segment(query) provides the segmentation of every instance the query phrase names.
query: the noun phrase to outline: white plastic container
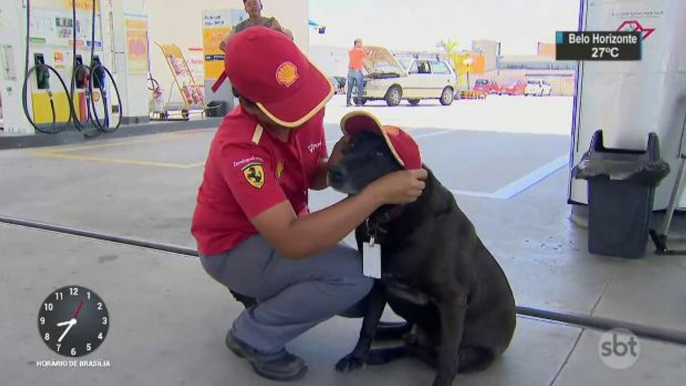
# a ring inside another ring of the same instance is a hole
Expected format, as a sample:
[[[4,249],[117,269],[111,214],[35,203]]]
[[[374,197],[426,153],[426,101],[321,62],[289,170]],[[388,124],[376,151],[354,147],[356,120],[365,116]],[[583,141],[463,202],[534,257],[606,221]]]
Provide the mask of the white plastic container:
[[[667,207],[678,169],[686,118],[686,0],[583,0],[582,25],[584,31],[633,30],[637,28],[643,31],[643,60],[636,62],[582,62],[580,67],[571,152],[571,167],[577,164],[589,147],[593,133],[597,130],[603,130],[607,148],[644,149],[648,132],[657,132],[660,142],[662,159],[669,163],[673,171],[657,188],[653,210],[661,210]],[[582,180],[574,180],[570,175],[569,196],[570,203],[587,204],[587,182]]]

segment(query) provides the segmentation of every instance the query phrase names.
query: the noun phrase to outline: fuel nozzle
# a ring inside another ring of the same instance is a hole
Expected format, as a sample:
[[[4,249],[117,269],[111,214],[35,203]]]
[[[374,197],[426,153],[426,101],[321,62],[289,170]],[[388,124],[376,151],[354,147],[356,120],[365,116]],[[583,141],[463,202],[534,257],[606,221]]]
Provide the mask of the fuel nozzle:
[[[83,60],[81,55],[77,55],[75,61],[75,72],[74,77],[75,81],[75,85],[77,89],[83,89],[88,88],[89,84],[90,74],[86,68],[83,64]]]
[[[49,70],[45,63],[43,54],[37,53],[34,56],[34,63],[36,67],[36,85],[38,89],[45,90],[49,90],[50,86],[50,81],[49,83],[50,75]]]
[[[91,67],[93,70],[93,77],[92,81],[93,83],[93,87],[98,89],[103,90],[105,83],[106,74],[101,62],[98,56],[93,56],[92,61]]]

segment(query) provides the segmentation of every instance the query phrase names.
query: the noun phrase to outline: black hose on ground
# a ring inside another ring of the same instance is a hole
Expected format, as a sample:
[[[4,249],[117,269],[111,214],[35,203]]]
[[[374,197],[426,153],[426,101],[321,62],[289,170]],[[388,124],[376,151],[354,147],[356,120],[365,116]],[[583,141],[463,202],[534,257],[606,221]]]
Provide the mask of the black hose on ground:
[[[574,313],[548,310],[524,306],[517,306],[517,315],[525,316],[603,331],[619,328],[627,329],[637,336],[686,346],[686,331],[680,331],[641,325],[618,320]],[[0,216],[0,223],[26,227],[82,237],[125,245],[138,247],[190,257],[198,257],[198,252],[193,249],[112,235],[45,223],[4,216]]]

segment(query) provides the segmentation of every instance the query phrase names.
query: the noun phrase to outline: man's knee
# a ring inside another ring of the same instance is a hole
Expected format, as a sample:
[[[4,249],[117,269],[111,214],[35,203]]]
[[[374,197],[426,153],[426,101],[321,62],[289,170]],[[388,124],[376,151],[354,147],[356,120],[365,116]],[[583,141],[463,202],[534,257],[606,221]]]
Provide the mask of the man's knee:
[[[335,263],[331,265],[331,269],[329,273],[330,278],[333,282],[345,285],[349,287],[349,291],[351,298],[356,298],[356,301],[364,297],[372,288],[374,281],[370,278],[363,275],[362,259],[357,250],[343,245],[338,245],[333,259]]]
[[[356,298],[353,302],[358,302],[368,295],[372,288],[374,283],[374,279],[365,276],[360,273],[358,281],[356,284],[356,290],[355,292]]]

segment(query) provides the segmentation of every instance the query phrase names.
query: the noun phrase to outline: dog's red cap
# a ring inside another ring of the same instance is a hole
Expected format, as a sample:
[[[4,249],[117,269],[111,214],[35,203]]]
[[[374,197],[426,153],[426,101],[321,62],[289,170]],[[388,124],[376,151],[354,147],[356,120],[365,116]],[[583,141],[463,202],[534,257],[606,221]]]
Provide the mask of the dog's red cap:
[[[419,147],[412,137],[397,126],[384,125],[371,113],[364,111],[354,111],[345,115],[341,121],[341,128],[344,134],[353,136],[360,132],[367,131],[381,134],[384,138],[396,160],[407,170],[418,169],[422,169],[422,162]]]
[[[317,67],[311,63],[290,38],[282,33],[266,27],[251,27],[233,36],[229,41],[225,50],[225,72],[232,84],[241,95],[253,102],[270,118],[280,125],[290,128],[301,126],[321,110],[334,94],[333,85]]]

